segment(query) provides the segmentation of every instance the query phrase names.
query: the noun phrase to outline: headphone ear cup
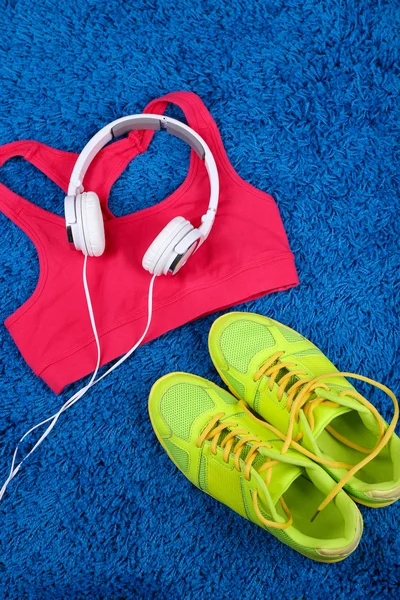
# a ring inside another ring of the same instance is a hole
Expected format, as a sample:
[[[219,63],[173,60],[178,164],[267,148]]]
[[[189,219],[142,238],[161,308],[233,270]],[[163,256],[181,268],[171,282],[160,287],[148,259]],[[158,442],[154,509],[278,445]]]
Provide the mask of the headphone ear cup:
[[[166,274],[174,258],[172,254],[172,250],[182,237],[188,233],[193,227],[189,221],[182,217],[178,216],[168,223],[152,243],[144,255],[142,262],[143,267],[152,274],[159,275]]]
[[[84,240],[87,251],[87,255],[96,257],[102,255],[105,249],[105,236],[103,216],[99,199],[96,193],[92,192],[82,193],[81,203],[82,221]]]

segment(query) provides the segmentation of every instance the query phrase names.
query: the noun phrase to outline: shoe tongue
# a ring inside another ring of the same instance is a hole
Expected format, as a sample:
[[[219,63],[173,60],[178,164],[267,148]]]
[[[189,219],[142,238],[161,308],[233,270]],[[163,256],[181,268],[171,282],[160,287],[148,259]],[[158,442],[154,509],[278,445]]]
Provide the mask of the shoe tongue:
[[[347,390],[348,391],[356,392],[355,388],[343,377],[327,377],[322,381],[329,386],[329,391],[319,387],[315,391],[316,396],[325,398],[339,405],[340,406],[333,407],[328,404],[324,403],[319,404],[313,411],[314,421],[314,426],[312,434],[315,440],[333,420],[342,415],[353,411],[357,411],[365,426],[375,435],[379,435],[379,428],[375,418],[369,409],[350,396],[340,396],[340,392]],[[285,387],[287,389],[295,382],[303,378],[295,375],[288,381]],[[290,371],[286,368],[282,368],[278,373],[276,380],[278,381]],[[324,374],[322,370],[313,368],[316,376]],[[303,356],[301,361],[306,362],[306,360]],[[336,369],[332,364],[332,372]]]
[[[342,383],[347,384],[346,380],[341,377],[341,384],[337,384],[335,379],[332,378],[328,383],[331,391],[327,391],[319,387],[315,391],[316,396],[325,398],[341,405],[337,407],[333,407],[326,403],[322,403],[313,410],[314,421],[313,435],[316,439],[329,423],[335,418],[352,410],[359,410],[361,405],[356,400],[349,397],[345,399],[341,398],[338,394],[344,389]],[[294,375],[287,383],[285,387],[287,391],[296,381],[300,381],[303,377]],[[276,380],[279,384],[280,379],[290,371],[283,367],[278,373]],[[348,383],[347,390],[351,387]]]
[[[290,486],[293,482],[296,479],[301,475],[304,469],[301,467],[287,463],[280,462],[272,467],[272,475],[269,483],[266,485],[273,504],[275,505],[283,494]],[[265,463],[266,459],[264,455],[264,449],[260,447],[259,454],[252,465],[257,471]],[[268,471],[264,471],[259,474],[264,482],[267,477]]]
[[[304,469],[303,468],[289,462],[281,462],[271,467],[272,471],[270,482],[266,486],[273,505],[275,505],[284,492],[288,489],[295,479],[301,475]],[[261,467],[270,459],[268,451],[265,447],[260,447],[252,465],[253,469],[258,472]],[[241,458],[244,459],[250,451],[252,444],[248,442],[241,451]],[[268,469],[258,474],[264,483],[268,475]],[[227,431],[222,431],[219,437],[219,443],[221,443],[228,433]],[[276,450],[277,455],[280,453]],[[288,455],[291,455],[289,450]]]
[[[353,411],[357,411],[364,423],[373,433],[377,433],[377,425],[373,416],[370,411],[354,398],[348,396],[342,397],[339,395],[344,387],[335,388],[334,384],[330,384],[330,391],[317,388],[315,394],[340,405],[335,407],[325,403],[319,404],[313,412],[314,422],[313,436],[316,439],[322,432],[333,420],[342,415]]]
[[[314,419],[314,423],[313,434],[314,438],[318,438],[324,429],[336,418],[351,411],[353,409],[348,406],[338,405],[340,406],[335,407],[328,405],[325,403],[320,403],[313,412]],[[331,397],[332,402],[337,402],[337,397],[333,398]]]

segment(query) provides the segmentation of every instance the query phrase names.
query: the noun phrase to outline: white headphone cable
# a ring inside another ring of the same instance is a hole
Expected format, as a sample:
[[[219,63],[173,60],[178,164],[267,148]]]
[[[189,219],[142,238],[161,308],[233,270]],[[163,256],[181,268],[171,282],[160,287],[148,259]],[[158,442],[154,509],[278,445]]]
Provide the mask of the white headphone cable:
[[[61,414],[78,401],[86,392],[114,370],[126,360],[127,360],[142,342],[147,333],[151,323],[153,307],[153,288],[156,275],[153,275],[150,282],[148,293],[148,314],[146,326],[142,335],[132,348],[101,376],[97,380],[96,377],[100,366],[101,354],[100,345],[87,279],[87,257],[85,255],[83,269],[83,282],[86,300],[91,324],[97,348],[97,356],[96,367],[88,383],[65,402],[58,412],[28,430],[20,439],[14,451],[10,470],[9,474],[0,491],[0,503],[9,484],[19,471],[22,465],[28,458],[39,446],[52,430]],[[50,421],[50,424],[42,435],[32,448],[19,463],[15,466],[16,459],[20,445],[29,434]]]

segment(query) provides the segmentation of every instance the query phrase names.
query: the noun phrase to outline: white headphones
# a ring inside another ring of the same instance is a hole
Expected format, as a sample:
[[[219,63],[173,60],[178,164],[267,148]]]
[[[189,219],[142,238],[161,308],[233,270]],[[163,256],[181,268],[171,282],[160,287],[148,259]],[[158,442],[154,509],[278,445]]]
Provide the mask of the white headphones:
[[[173,274],[177,273],[193,253],[198,249],[208,236],[213,225],[218,204],[219,192],[219,179],[215,160],[207,143],[193,129],[177,120],[160,115],[148,114],[137,114],[118,119],[102,128],[87,144],[78,158],[72,173],[64,206],[68,240],[71,246],[89,256],[101,256],[105,248],[105,238],[104,225],[99,198],[95,192],[85,192],[82,183],[85,175],[93,159],[108,142],[133,130],[164,130],[188,143],[197,154],[205,163],[210,183],[210,196],[208,210],[202,218],[200,227],[196,228],[187,220],[179,215],[169,222],[152,243],[144,255],[142,263],[143,267],[153,275],[167,274],[169,271]]]

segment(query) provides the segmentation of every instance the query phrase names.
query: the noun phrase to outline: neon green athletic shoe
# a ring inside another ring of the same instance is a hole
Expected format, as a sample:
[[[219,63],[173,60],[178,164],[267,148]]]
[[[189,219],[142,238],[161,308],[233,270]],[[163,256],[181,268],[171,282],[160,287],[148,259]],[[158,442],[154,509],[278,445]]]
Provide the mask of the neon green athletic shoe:
[[[343,489],[356,501],[371,507],[385,506],[394,502],[400,497],[400,440],[394,432],[399,412],[397,400],[393,393],[385,386],[365,377],[348,373],[340,373],[318,348],[297,332],[269,318],[255,314],[232,312],[217,319],[212,326],[209,337],[209,348],[212,360],[220,375],[231,391],[264,419],[270,428],[282,439],[281,452],[285,453],[289,447],[296,448],[321,464],[338,483],[336,489]],[[358,393],[345,377],[349,377],[365,381],[386,392],[393,401],[395,412],[390,425],[385,422],[374,406]],[[324,509],[325,501],[318,509]]]
[[[345,559],[358,545],[363,529],[362,517],[354,502],[341,490],[316,521],[312,522],[313,513],[324,497],[332,491],[336,483],[319,465],[291,448],[283,457],[274,440],[276,436],[248,410],[244,403],[214,384],[197,376],[183,373],[171,373],[158,380],[152,388],[149,399],[149,413],[154,430],[161,444],[173,462],[194,485],[225,504],[244,517],[269,531],[284,543],[308,557],[323,562],[334,562]]]

